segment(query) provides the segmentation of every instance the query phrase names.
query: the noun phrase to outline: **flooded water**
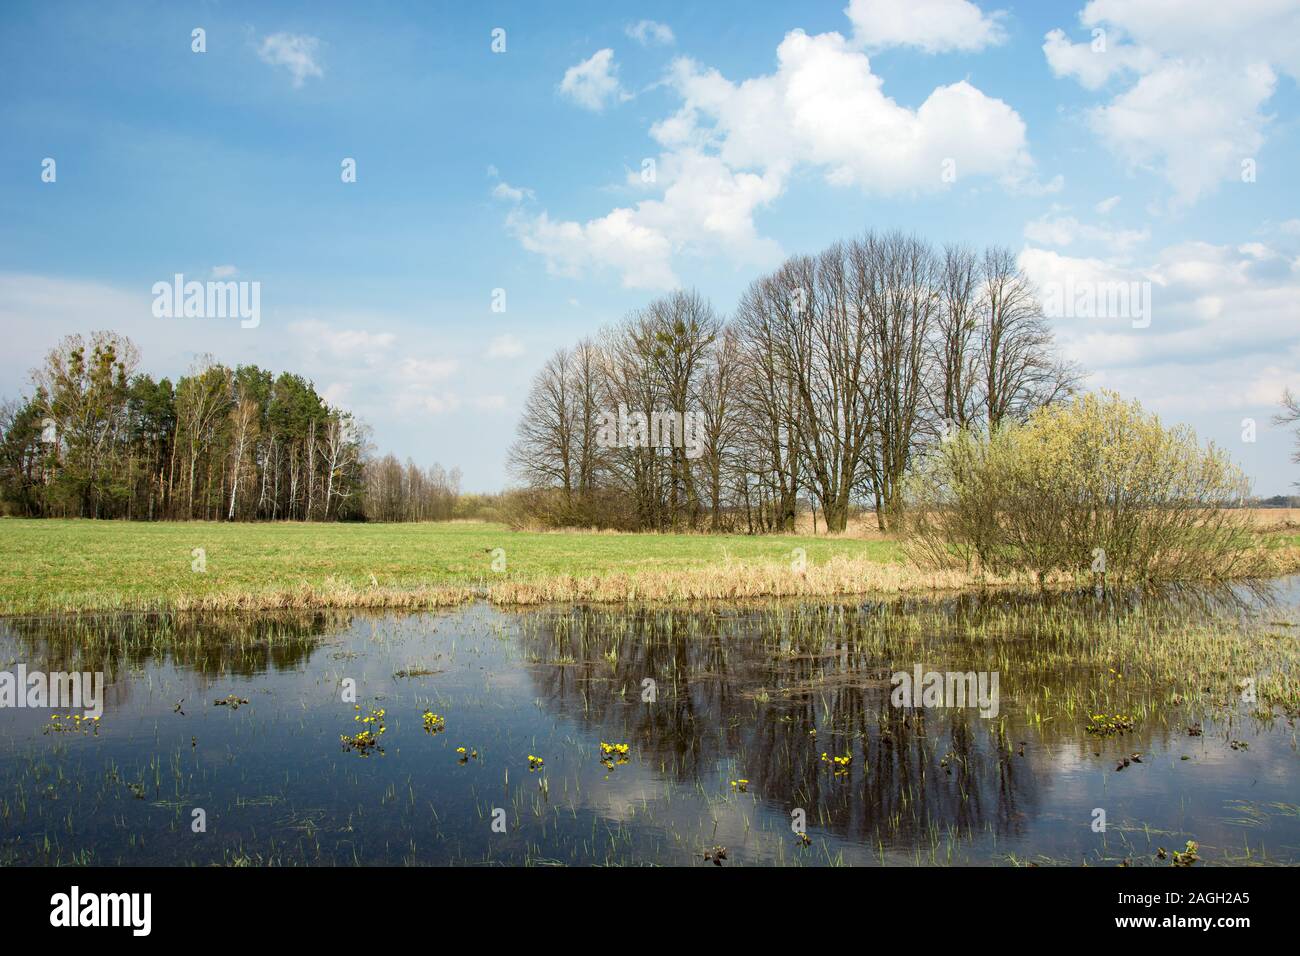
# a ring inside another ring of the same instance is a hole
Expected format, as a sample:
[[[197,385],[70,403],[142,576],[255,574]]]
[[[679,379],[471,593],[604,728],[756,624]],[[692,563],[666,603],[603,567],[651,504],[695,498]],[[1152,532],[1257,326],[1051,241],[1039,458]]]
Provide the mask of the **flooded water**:
[[[16,619],[0,622],[0,670],[104,672],[103,719],[77,721],[72,709],[0,708],[0,864],[415,864],[925,865],[1037,863],[1168,866],[1194,840],[1197,865],[1300,862],[1300,784],[1295,701],[1300,577],[1253,594],[1099,597],[984,596],[936,603],[863,601],[669,609],[546,608],[512,612],[481,605],[424,614]],[[997,700],[897,701],[894,673],[996,675]]]

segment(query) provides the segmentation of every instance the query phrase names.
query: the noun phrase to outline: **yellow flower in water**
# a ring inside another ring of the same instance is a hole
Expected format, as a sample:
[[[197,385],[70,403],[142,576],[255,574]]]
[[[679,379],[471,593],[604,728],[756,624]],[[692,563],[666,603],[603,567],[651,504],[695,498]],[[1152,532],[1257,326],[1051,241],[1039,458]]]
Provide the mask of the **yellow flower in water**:
[[[600,741],[601,764],[610,770],[617,764],[623,764],[629,762],[630,745],[625,743],[616,744]]]

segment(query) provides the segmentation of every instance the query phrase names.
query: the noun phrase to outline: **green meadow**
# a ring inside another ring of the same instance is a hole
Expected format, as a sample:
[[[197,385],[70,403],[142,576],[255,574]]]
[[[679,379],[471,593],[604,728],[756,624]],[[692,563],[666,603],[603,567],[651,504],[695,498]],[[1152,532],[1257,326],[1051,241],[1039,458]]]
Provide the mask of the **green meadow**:
[[[788,563],[796,548],[803,548],[810,566],[838,557],[889,563],[903,560],[896,542],[823,537],[511,531],[504,525],[481,522],[379,524],[295,523],[140,522],[43,519],[0,520],[0,613],[15,614],[78,610],[165,609],[181,598],[219,603],[222,597],[234,598],[307,587],[315,589],[340,585],[356,588],[412,589],[434,587],[478,587],[507,582],[541,582],[562,578],[612,574],[651,576],[661,573],[714,572],[728,567]],[[195,572],[193,550],[202,548],[206,570]],[[493,562],[504,557],[505,571],[493,571]]]

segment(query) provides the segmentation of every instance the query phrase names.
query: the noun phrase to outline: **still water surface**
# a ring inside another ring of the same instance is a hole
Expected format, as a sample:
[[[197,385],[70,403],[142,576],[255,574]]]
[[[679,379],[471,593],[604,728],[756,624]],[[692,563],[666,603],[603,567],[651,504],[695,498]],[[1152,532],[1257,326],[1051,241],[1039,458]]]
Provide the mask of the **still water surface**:
[[[564,607],[511,612],[482,605],[432,613],[0,620],[0,668],[105,671],[105,710],[96,730],[53,731],[50,710],[0,709],[0,864],[406,864],[709,864],[723,846],[726,865],[1035,864],[1170,865],[1173,852],[1196,840],[1201,864],[1300,863],[1300,768],[1294,712],[1174,691],[1145,679],[1141,656],[1071,663],[1034,624],[1007,634],[1005,622],[1084,615],[1092,628],[1110,627],[1140,599],[1101,606],[1093,595],[965,598],[936,604],[857,602],[637,611]],[[1223,606],[1161,598],[1172,628],[1221,613],[1290,650],[1300,636],[1300,577]],[[901,708],[891,705],[891,674],[922,670],[999,671],[999,714],[987,720],[974,708]],[[1101,738],[1085,730],[1091,711],[1135,715],[1132,732]],[[358,752],[339,738],[382,726],[378,746]],[[1003,622],[996,640],[982,623],[991,612]],[[628,745],[626,756],[601,753],[601,743]],[[821,754],[851,758],[839,768]],[[426,727],[427,710],[445,722]]]

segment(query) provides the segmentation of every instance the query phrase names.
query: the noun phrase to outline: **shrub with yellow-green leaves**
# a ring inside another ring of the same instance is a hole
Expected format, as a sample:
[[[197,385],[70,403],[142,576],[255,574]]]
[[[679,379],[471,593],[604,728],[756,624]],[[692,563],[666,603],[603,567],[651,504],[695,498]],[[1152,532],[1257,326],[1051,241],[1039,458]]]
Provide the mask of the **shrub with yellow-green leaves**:
[[[910,477],[908,488],[911,555],[923,564],[966,567],[998,574],[1023,570],[1039,575],[1105,573],[1108,580],[1199,579],[1223,577],[1244,571],[1251,543],[1244,525],[1244,512],[1233,509],[1249,491],[1249,480],[1221,448],[1200,445],[1190,428],[1165,428],[1156,417],[1109,391],[1038,409],[1023,423],[1007,424],[991,432],[957,431],[926,455]]]

